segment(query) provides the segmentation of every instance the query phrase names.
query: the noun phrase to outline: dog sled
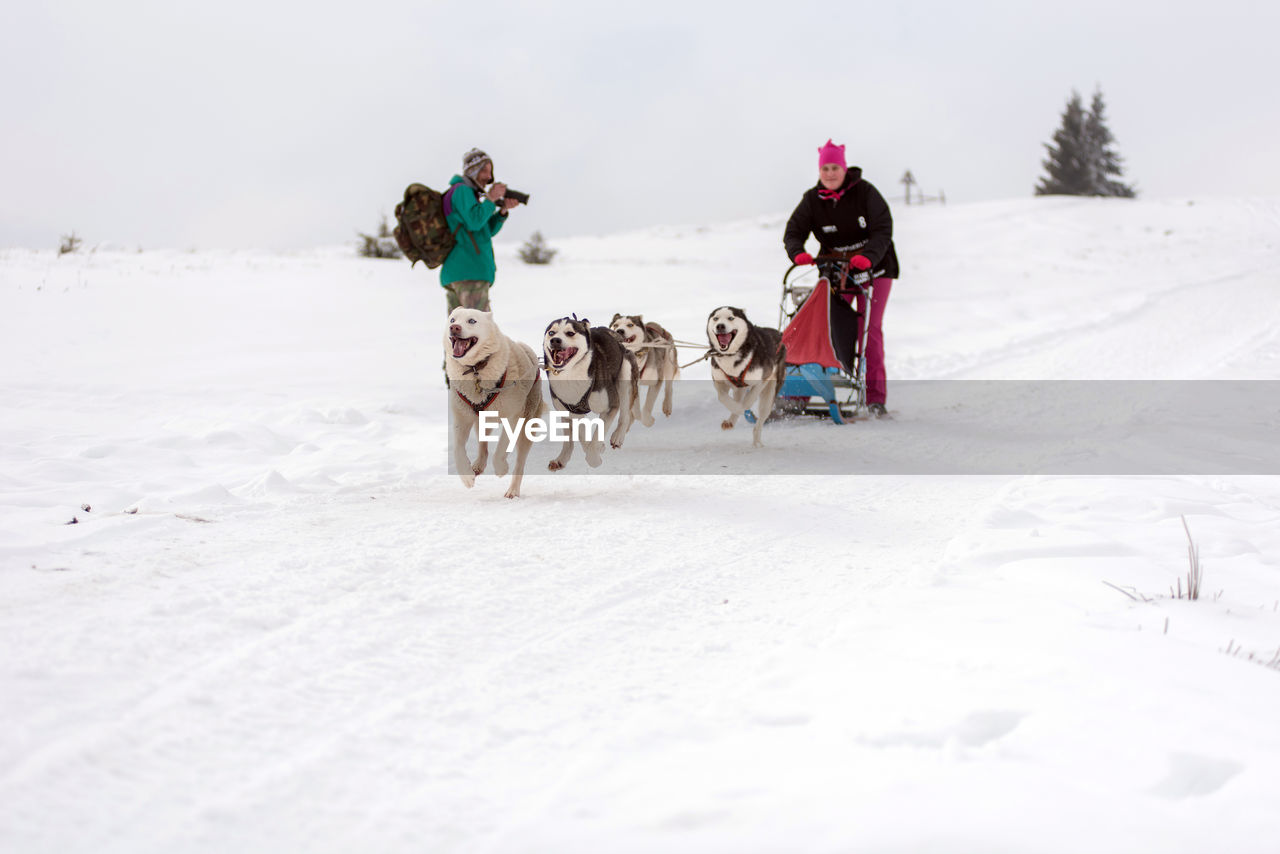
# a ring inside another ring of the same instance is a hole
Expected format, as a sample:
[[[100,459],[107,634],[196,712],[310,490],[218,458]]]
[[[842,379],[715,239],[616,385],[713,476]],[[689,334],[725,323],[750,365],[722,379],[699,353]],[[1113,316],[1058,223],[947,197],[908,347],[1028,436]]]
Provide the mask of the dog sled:
[[[849,272],[847,258],[833,255],[817,256],[814,265],[792,265],[783,276],[779,323],[786,351],[786,373],[774,410],[784,416],[812,415],[829,418],[836,423],[867,417],[866,388],[866,327],[864,315],[871,305],[872,280],[868,272]],[[863,314],[855,309],[860,297],[864,308]],[[844,296],[852,297],[852,304],[845,301]]]

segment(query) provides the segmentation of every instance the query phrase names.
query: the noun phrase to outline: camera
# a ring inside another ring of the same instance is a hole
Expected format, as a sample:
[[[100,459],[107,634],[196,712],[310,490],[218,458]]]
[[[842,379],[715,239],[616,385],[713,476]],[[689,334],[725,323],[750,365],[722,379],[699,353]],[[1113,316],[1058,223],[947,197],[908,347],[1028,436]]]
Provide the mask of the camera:
[[[530,196],[526,193],[515,190],[508,187],[505,192],[505,198],[513,200],[520,204],[528,204]]]

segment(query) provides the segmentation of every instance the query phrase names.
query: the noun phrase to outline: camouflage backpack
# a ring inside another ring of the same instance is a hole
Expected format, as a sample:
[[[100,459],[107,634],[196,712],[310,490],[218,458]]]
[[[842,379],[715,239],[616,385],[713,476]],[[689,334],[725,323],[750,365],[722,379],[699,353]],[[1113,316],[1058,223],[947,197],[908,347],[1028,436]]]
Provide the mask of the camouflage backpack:
[[[393,231],[396,242],[406,257],[414,264],[421,260],[430,269],[440,267],[455,246],[457,232],[449,230],[446,219],[449,207],[449,196],[453,186],[442,194],[420,183],[413,183],[406,188],[403,201],[396,206],[395,213],[397,224]]]

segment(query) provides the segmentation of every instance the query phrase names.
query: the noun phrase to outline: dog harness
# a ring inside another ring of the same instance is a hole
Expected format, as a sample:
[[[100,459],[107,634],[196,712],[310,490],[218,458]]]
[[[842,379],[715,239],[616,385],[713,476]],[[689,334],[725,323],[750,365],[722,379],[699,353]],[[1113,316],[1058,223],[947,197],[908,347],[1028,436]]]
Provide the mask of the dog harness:
[[[504,386],[507,378],[507,374],[505,371],[498,383],[482,402],[478,403],[465,396],[461,390],[457,390],[456,393],[461,400],[473,409],[474,412],[478,414],[489,407],[496,400]]]
[[[637,358],[638,367],[637,378],[640,378],[643,374],[647,366],[647,362],[652,354],[646,350],[644,354],[644,361],[642,362]]]
[[[743,388],[747,387],[748,383],[744,378],[746,374],[754,366],[754,353],[741,373],[736,376],[731,375],[716,363],[716,367],[725,373],[727,382],[738,388]]]
[[[591,411],[587,403],[592,392],[596,390],[593,383],[588,389],[586,393],[576,404],[571,405],[566,403],[562,400],[552,391],[552,398],[567,411],[574,415],[583,415],[587,414]]]
[[[551,396],[553,400],[571,414],[576,415],[585,415],[592,411],[587,403],[591,394],[603,389],[607,391],[610,409],[614,408],[617,404],[616,390],[612,387],[606,387],[596,377],[591,383],[586,392],[577,403],[571,405],[560,399],[551,387]],[[560,372],[548,366],[548,379],[552,375]]]

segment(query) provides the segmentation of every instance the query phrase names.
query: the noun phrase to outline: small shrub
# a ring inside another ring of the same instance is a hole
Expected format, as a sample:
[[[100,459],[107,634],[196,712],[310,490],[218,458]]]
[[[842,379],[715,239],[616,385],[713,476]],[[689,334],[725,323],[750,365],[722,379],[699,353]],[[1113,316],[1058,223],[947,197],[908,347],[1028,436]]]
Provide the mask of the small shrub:
[[[59,247],[59,256],[76,252],[81,247],[82,240],[73,232],[68,235],[61,236],[61,243]]]
[[[398,259],[404,257],[392,233],[385,215],[383,215],[376,235],[370,235],[357,232],[361,242],[357,252],[361,257],[372,258],[387,258]]]
[[[519,250],[520,259],[528,264],[549,264],[558,251],[547,246],[543,237],[539,231],[535,231]]]

